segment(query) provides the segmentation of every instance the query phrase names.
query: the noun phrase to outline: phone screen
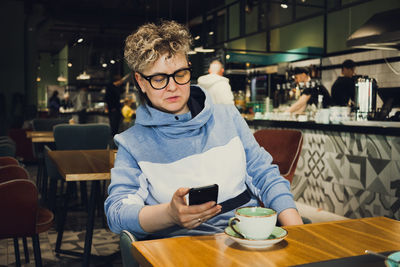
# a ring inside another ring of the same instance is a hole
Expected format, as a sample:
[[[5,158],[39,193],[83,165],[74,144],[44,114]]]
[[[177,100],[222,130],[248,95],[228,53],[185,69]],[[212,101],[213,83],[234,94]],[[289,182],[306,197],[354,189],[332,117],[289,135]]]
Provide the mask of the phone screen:
[[[189,205],[197,205],[205,203],[211,201],[215,201],[217,204],[218,194],[218,185],[216,184],[212,184],[214,185],[210,185],[201,187],[191,188],[189,192]]]

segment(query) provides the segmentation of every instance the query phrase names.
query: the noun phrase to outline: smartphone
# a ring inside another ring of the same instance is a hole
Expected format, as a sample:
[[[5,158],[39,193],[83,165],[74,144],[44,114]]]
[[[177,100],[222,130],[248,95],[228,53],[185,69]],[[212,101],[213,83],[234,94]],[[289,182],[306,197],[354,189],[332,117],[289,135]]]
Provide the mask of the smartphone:
[[[218,185],[216,184],[212,184],[214,185],[209,185],[201,187],[191,188],[189,191],[189,205],[197,205],[205,203],[211,201],[215,201],[217,204],[218,192]]]

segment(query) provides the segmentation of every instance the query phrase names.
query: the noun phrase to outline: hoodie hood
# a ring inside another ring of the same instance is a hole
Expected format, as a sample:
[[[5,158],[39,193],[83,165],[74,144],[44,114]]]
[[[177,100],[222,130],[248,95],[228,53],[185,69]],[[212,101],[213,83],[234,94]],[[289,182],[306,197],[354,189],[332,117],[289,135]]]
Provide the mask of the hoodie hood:
[[[190,112],[183,114],[177,115],[161,111],[152,107],[147,104],[140,105],[137,110],[135,123],[147,127],[152,127],[163,134],[173,138],[178,138],[182,136],[189,136],[197,134],[199,130],[210,118],[214,107],[207,92],[200,87],[193,84],[190,88],[191,92],[188,104],[192,112],[192,106],[196,105],[203,107],[199,113],[193,117],[192,113]]]
[[[198,85],[204,88],[209,88],[215,84],[219,82],[225,82],[229,83],[229,79],[225,77],[215,74],[206,74],[208,75],[200,76],[198,79]]]

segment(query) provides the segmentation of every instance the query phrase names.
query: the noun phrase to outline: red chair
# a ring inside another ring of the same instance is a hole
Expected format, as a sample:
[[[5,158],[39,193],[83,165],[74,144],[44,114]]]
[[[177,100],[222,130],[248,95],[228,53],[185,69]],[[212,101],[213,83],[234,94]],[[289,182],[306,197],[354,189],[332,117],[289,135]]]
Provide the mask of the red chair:
[[[38,207],[38,192],[36,186],[32,181],[25,179],[17,179],[1,183],[0,184],[0,211],[3,215],[0,221],[0,239],[11,238],[15,240],[20,237],[31,237],[32,240],[35,258],[35,266],[39,267],[42,266],[39,238],[39,233],[41,233],[49,230],[52,224],[54,216],[51,212],[46,209],[42,209]],[[18,243],[14,243],[16,262],[16,266],[20,266]]]
[[[19,179],[29,179],[29,175],[27,171],[22,167],[18,165],[8,165],[6,166],[0,166],[0,183],[5,182],[10,180]]]
[[[18,165],[9,165],[0,167],[0,183],[5,183],[9,181],[18,180],[24,180],[29,181],[29,175],[27,171],[22,167]],[[54,216],[52,212],[47,209],[41,207],[37,207],[37,220],[39,221],[38,226],[38,234],[48,230],[51,227]],[[14,247],[17,267],[20,263],[19,249],[18,240],[19,235],[14,237]],[[25,262],[29,264],[29,254],[28,252],[26,236],[21,236],[23,239],[23,243],[25,255]],[[51,223],[48,225],[49,218],[51,218]],[[0,194],[0,200],[2,197]],[[0,212],[4,212],[1,209]],[[2,214],[7,214],[6,212]],[[35,258],[36,260],[36,253]]]
[[[0,166],[13,165],[19,165],[18,161],[14,158],[9,156],[2,156],[4,157],[0,157]]]
[[[255,132],[254,136],[257,141],[266,151],[270,153],[273,158],[273,163],[278,165],[282,176],[291,182],[292,182],[297,165],[301,152],[303,141],[303,137],[302,132],[297,130],[279,129],[262,129]]]

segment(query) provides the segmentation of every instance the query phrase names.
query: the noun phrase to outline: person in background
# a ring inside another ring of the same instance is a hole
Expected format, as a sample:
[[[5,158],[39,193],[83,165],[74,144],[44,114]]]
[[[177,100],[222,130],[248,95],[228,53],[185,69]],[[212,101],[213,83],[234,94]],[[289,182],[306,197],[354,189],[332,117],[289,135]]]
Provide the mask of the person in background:
[[[234,104],[234,97],[232,93],[230,84],[229,83],[229,78],[223,77],[224,69],[222,64],[219,60],[215,60],[211,62],[208,70],[209,74],[198,77],[198,82],[199,86],[200,86],[208,91],[212,99],[214,104]]]
[[[80,124],[88,123],[87,122],[87,117],[88,99],[88,89],[86,85],[80,85],[78,89],[78,93],[75,97],[75,105],[74,103],[76,113],[78,114],[73,119],[75,123],[76,121]]]
[[[124,54],[129,67],[133,70],[135,80],[139,89],[140,104],[136,112],[135,125],[113,138],[119,149],[111,173],[111,183],[108,188],[108,196],[105,202],[105,209],[109,227],[114,233],[119,233],[124,229],[130,231],[137,239],[149,239],[188,235],[198,235],[220,233],[227,227],[229,218],[234,216],[234,209],[243,206],[259,206],[258,198],[264,205],[277,211],[279,222],[283,225],[303,224],[290,191],[290,183],[281,176],[277,165],[272,165],[272,156],[258,144],[248,126],[234,105],[214,105],[207,91],[196,85],[190,85],[191,71],[188,55],[192,39],[186,27],[173,21],[163,21],[158,25],[151,23],[143,25],[126,38]],[[216,183],[219,185],[218,204],[213,201],[198,205],[188,205],[186,198],[191,187],[197,187]]]
[[[72,108],[73,108],[73,104],[70,98],[70,96],[68,92],[67,91],[64,95],[64,97],[61,101],[61,105],[65,111],[66,110]]]
[[[356,82],[354,78],[356,65],[353,60],[347,59],[342,64],[341,74],[334,83],[331,89],[332,104],[338,106],[353,106],[355,99],[355,82]]]
[[[55,90],[50,98],[48,102],[49,113],[49,117],[57,117],[59,114],[60,104],[60,100],[58,96],[59,92],[56,90]]]
[[[132,117],[135,113],[135,110],[132,109],[132,105],[133,101],[131,98],[125,98],[124,103],[124,104],[121,111],[123,118],[123,129],[125,130],[129,128],[131,126],[132,122]]]
[[[330,102],[330,97],[329,93],[325,87],[321,84],[316,86],[309,86],[304,88],[298,100],[288,108],[287,112],[295,114],[300,114],[305,111],[308,104],[315,104],[317,107],[318,101],[318,95],[323,94],[323,107],[329,106]],[[295,81],[297,85],[303,84],[311,84],[311,79],[308,69],[301,67],[296,67],[294,70]]]
[[[121,105],[120,100],[122,89],[123,80],[119,74],[113,76],[113,82],[109,84],[106,89],[105,98],[104,100],[106,104],[106,109],[108,112],[109,122],[112,136],[118,133],[120,124],[122,118],[121,109]]]

